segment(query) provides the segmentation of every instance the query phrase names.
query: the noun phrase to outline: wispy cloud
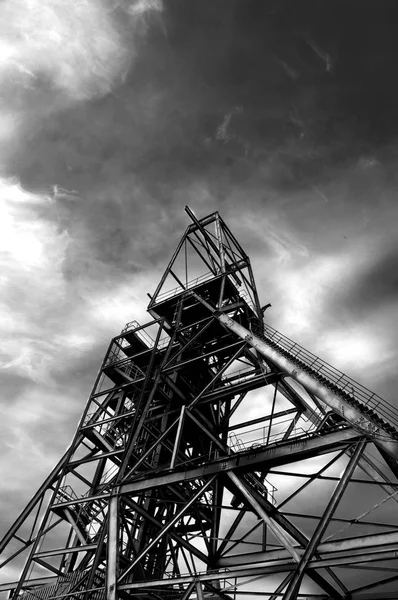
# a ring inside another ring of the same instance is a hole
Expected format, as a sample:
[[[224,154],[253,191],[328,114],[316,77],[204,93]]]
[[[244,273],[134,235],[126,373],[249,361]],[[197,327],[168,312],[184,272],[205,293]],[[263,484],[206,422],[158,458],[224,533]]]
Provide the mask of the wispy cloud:
[[[332,60],[330,54],[326,52],[310,38],[307,38],[306,42],[312,49],[315,53],[325,64],[325,68],[327,72],[331,72],[333,67]]]
[[[73,302],[76,298],[73,286],[68,285],[64,272],[64,264],[70,240],[67,231],[59,229],[57,222],[47,217],[55,202],[46,196],[28,192],[13,180],[1,179],[0,184],[0,193],[2,200],[0,204],[0,279],[2,292],[0,299],[0,324],[2,332],[2,345],[0,355],[0,369],[43,383],[51,383],[50,373],[63,354],[61,349],[87,347],[87,339],[93,341],[88,332],[88,328],[83,326],[80,340],[68,335],[69,324],[74,321],[76,309]],[[64,315],[62,322],[58,320],[60,312]]]
[[[0,173],[14,173],[12,162],[13,153],[34,134],[41,129],[48,118],[57,118],[61,113],[105,96],[124,84],[127,76],[134,67],[148,29],[151,14],[160,14],[163,6],[161,0],[131,2],[119,0],[32,0],[4,0],[0,6]],[[51,185],[60,183],[56,179]]]
[[[126,70],[135,52],[134,42],[128,47],[113,20],[109,4],[99,0],[71,0],[66,3],[61,0],[5,0],[0,7],[0,79],[3,83],[12,80],[25,88],[34,88],[40,85],[52,85],[73,99],[80,100],[107,93]]]
[[[3,180],[0,183],[0,192],[2,199],[0,206],[0,261],[2,293],[0,303],[0,319],[3,335],[0,368],[10,370],[33,379],[42,381],[46,379],[46,367],[53,354],[51,338],[43,338],[43,327],[50,315],[55,313],[64,300],[65,290],[62,273],[62,263],[69,237],[64,233],[59,233],[53,223],[38,218],[37,211],[48,207],[50,199],[27,192],[14,182]]]
[[[1,31],[0,75],[2,79],[18,76],[25,87],[34,87],[40,80],[47,79],[74,98],[81,99],[109,89],[116,61],[120,60],[121,50],[117,34],[112,28],[101,4],[88,1],[64,3],[56,0],[51,0],[46,2],[19,0],[2,3],[0,15]]]
[[[103,335],[104,350],[109,337],[117,332],[138,310],[145,320],[146,291],[151,290],[154,284],[149,274],[122,264],[120,247],[116,244],[113,255],[104,251],[105,238],[101,222],[97,221],[98,231],[91,232],[89,221],[77,229],[70,220],[59,221],[57,217],[62,207],[57,204],[70,192],[58,189],[59,198],[29,192],[14,180],[2,178],[0,182],[0,279],[1,290],[0,303],[0,325],[2,332],[2,343],[0,351],[0,371],[53,387],[59,374],[71,362],[94,348]],[[153,231],[146,243],[141,233],[131,246],[132,253],[143,242],[144,252],[140,259],[146,261],[145,252],[161,243],[159,227],[152,222]],[[73,195],[73,202],[84,201]],[[128,273],[128,280],[123,276],[126,269]],[[103,226],[107,223],[105,211]],[[133,273],[135,285],[131,285]],[[89,211],[94,207],[89,202]]]
[[[163,5],[162,0],[131,0],[127,9],[131,14],[136,15],[141,15],[149,13],[153,11],[161,12],[163,9]]]
[[[264,249],[268,248],[271,260],[275,260],[281,263],[285,263],[297,257],[308,257],[309,251],[300,238],[299,232],[294,230],[288,223],[282,212],[278,213],[270,204],[263,213],[253,214],[253,209],[249,211],[244,215],[239,217],[239,229],[246,232],[245,237],[250,235],[251,242],[256,242],[257,248],[261,244]]]
[[[151,14],[162,12],[162,0],[137,0],[132,2],[113,0],[72,0],[66,3],[61,0],[6,0],[0,4],[0,169],[5,171],[14,147],[21,143],[24,131],[42,121],[52,112],[63,110],[71,104],[80,104],[108,94],[115,86],[121,84],[137,56],[140,39],[146,34]],[[64,351],[85,351],[97,341],[90,331],[89,319],[85,319],[86,300],[92,302],[98,297],[98,290],[90,290],[78,268],[71,274],[71,259],[90,255],[89,241],[84,241],[86,229],[80,230],[80,239],[68,216],[63,220],[66,203],[83,201],[80,190],[62,188],[56,180],[47,183],[48,194],[32,192],[22,186],[16,178],[2,177],[0,181],[0,277],[2,292],[0,299],[0,320],[3,336],[0,358],[0,370],[47,385],[53,385],[52,374]],[[106,278],[101,255],[97,261],[93,256],[87,262]],[[60,324],[57,316],[62,313],[63,318]],[[80,303],[80,316],[77,309]]]

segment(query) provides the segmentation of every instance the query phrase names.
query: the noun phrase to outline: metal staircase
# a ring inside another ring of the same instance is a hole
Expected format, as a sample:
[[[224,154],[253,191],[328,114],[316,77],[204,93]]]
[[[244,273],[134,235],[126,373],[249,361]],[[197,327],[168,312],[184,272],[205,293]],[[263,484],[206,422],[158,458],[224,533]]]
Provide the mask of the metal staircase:
[[[335,393],[340,395],[353,406],[363,412],[390,434],[393,438],[398,440],[398,420],[397,411],[395,407],[357,382],[282,334],[275,329],[257,319],[252,319],[252,330],[254,334],[262,339],[284,356]]]

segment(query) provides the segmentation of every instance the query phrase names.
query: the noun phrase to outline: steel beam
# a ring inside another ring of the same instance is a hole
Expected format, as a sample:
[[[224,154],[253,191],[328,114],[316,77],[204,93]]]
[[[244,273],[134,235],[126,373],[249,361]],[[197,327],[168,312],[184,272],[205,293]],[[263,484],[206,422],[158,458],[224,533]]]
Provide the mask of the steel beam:
[[[363,412],[346,401],[343,396],[332,391],[325,385],[313,377],[279,352],[265,341],[223,313],[215,314],[218,319],[228,330],[232,331],[267,359],[271,361],[305,388],[309,392],[315,395],[319,398],[334,411],[344,417],[353,427],[358,429],[360,433],[367,436],[388,453],[394,460],[398,461],[398,441],[393,438],[390,433],[375,425],[371,419]]]
[[[331,542],[325,542],[318,545],[317,552],[321,558],[325,554],[336,555],[345,553],[346,554],[356,550],[361,551],[369,550],[373,551],[379,548],[383,550],[394,548],[398,546],[398,531],[379,534],[373,534],[338,540]],[[281,549],[264,552],[260,552],[221,557],[217,562],[218,568],[227,568],[245,565],[263,563],[285,559],[289,557],[288,551]],[[304,549],[298,546],[294,546],[295,550],[300,557],[304,554]]]
[[[366,442],[362,440],[358,444],[348,464],[344,473],[336,487],[316,528],[293,576],[289,583],[286,591],[284,595],[284,600],[294,600],[297,596],[298,588],[302,580],[305,571],[309,562],[313,556],[320,541],[329,523],[330,519],[334,513],[337,507],[339,502],[342,497],[352,475],[365,448]]]
[[[252,507],[254,510],[269,528],[274,535],[280,542],[294,559],[296,562],[300,562],[300,558],[293,546],[291,545],[290,541],[281,527],[275,522],[272,519],[259,504],[241,479],[234,473],[231,471],[228,472],[228,476],[233,483]]]
[[[107,600],[116,600],[116,593],[118,554],[118,507],[119,499],[117,495],[113,495],[110,500],[109,504],[108,521],[107,559],[106,582]]]
[[[339,450],[358,438],[358,433],[350,428],[323,435],[316,435],[311,438],[295,439],[263,448],[254,448],[246,451],[223,457],[217,460],[206,462],[201,466],[195,468],[153,475],[134,481],[122,483],[120,487],[120,494],[131,494],[140,491],[179,482],[186,481],[221,472],[226,472],[231,470],[244,472],[265,463],[270,470],[274,466],[289,463]],[[69,503],[60,503],[61,507]]]
[[[171,580],[168,577],[149,581],[140,581],[122,584],[117,587],[121,590],[136,589],[143,589],[153,587],[164,587],[175,585],[183,584],[194,580],[207,581],[237,578],[243,578],[260,575],[267,575],[285,572],[294,572],[297,564],[292,557],[278,560],[274,560],[265,564],[259,564],[248,567],[239,567],[231,568],[226,572],[198,573],[176,577]],[[390,549],[381,549],[377,552],[370,552],[364,555],[360,554],[348,554],[342,557],[337,557],[332,554],[323,556],[322,559],[311,559],[309,563],[309,569],[323,569],[327,567],[340,567],[376,561],[386,561],[396,559],[397,553],[397,547]]]
[[[88,544],[72,547],[67,547],[54,549],[50,550],[40,551],[33,554],[31,558],[41,558],[72,553],[76,553],[89,551],[97,549],[97,544]]]

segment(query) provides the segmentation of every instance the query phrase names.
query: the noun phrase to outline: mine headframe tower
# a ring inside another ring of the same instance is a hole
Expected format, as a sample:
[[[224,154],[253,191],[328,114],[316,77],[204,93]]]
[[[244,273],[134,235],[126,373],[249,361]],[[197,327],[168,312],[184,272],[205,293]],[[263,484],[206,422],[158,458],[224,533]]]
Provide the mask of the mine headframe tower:
[[[398,578],[396,559],[398,548],[397,498],[398,421],[396,408],[266,324],[248,257],[217,212],[199,220],[186,208],[191,220],[147,308],[152,320],[144,326],[132,321],[112,340],[97,377],[72,444],[0,543],[2,571],[8,581],[0,584],[0,592],[15,600],[106,599],[172,600],[207,599],[238,600],[260,596],[268,600],[304,598],[333,599],[397,598]]]

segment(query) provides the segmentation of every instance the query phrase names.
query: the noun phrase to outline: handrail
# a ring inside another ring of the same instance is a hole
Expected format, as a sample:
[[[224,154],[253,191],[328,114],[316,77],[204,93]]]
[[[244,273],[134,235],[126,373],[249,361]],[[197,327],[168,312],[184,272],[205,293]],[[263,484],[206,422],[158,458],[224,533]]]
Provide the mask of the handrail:
[[[214,273],[210,271],[194,279],[189,281],[183,289],[180,285],[177,287],[157,295],[155,299],[155,303],[159,302],[159,300],[163,301],[176,295],[182,292],[187,289],[194,287],[197,285],[214,277]]]
[[[128,333],[134,333],[137,337],[141,339],[148,348],[154,348],[155,344],[155,339],[149,334],[145,330],[145,326],[142,327],[136,320],[127,323],[123,329],[120,335],[124,335]],[[170,336],[166,335],[159,339],[157,347],[158,349],[163,348],[168,344],[170,340]],[[121,345],[122,347],[126,347],[130,345],[128,341],[124,339]]]
[[[123,329],[121,335],[128,333],[133,333],[139,338],[141,338],[141,341],[148,347],[153,347],[155,343],[154,339],[145,331],[145,328],[140,325],[138,321],[134,320],[127,323]]]
[[[171,298],[183,292],[209,280],[215,277],[218,277],[222,274],[218,273],[216,276],[213,272],[208,272],[203,275],[189,281],[184,288],[180,286],[174,288],[166,291],[158,295],[155,299],[155,303]],[[248,291],[242,286],[237,287],[235,283],[234,284],[239,295],[246,303],[250,308],[255,309],[255,305],[253,301],[250,297]],[[232,281],[231,274],[227,273],[229,280]]]
[[[222,385],[234,385],[239,382],[240,382],[252,377],[254,375],[268,375],[271,371],[269,370],[262,372],[257,371],[252,365],[248,365],[247,367],[229,372],[226,372],[221,378]]]
[[[269,444],[276,443],[284,438],[292,419],[285,419],[287,420],[275,422],[275,426],[283,426],[284,422],[288,425],[281,431],[271,433],[268,437],[268,428],[266,425],[248,430],[239,432],[239,438],[235,432],[233,432],[228,436],[229,446],[232,450],[244,451],[256,447],[264,446]],[[312,435],[317,429],[319,425],[312,423],[309,427],[305,429],[301,426],[294,426],[293,433],[289,439],[296,439]],[[245,437],[249,437],[250,439],[245,440]]]
[[[258,320],[252,319],[252,330],[254,334],[262,338],[266,341],[270,341],[289,354],[289,358],[294,361],[300,360],[319,378],[324,378],[334,385],[340,391],[346,393],[362,405],[372,409],[380,416],[393,425],[398,429],[398,413],[397,408],[364,386],[360,384],[322,359],[310,352],[269,325]]]
[[[65,499],[68,501],[75,500],[79,499],[78,498],[77,494],[76,494],[73,489],[70,485],[66,485],[60,487],[54,500],[54,504],[57,504],[65,501]]]

